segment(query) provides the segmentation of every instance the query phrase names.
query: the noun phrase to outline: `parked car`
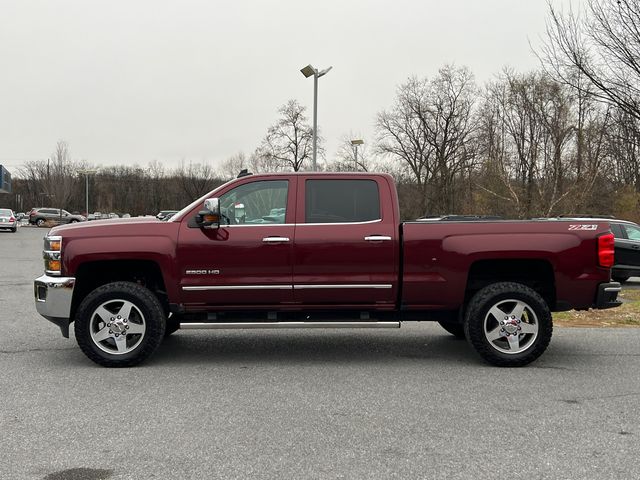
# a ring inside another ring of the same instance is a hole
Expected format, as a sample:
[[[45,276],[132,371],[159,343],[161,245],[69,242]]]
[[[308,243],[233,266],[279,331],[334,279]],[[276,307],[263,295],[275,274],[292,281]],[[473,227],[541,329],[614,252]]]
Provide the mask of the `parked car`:
[[[179,329],[264,328],[399,328],[402,321],[437,321],[449,332],[468,341],[485,361],[500,366],[523,366],[537,359],[548,347],[553,329],[551,312],[578,309],[618,307],[621,284],[610,279],[614,256],[614,238],[608,221],[472,221],[400,222],[397,193],[391,176],[384,174],[311,173],[248,175],[229,182],[197,200],[164,223],[152,218],[117,220],[88,227],[57,226],[47,234],[44,244],[45,273],[34,282],[35,307],[42,316],[59,326],[67,339],[72,321],[78,345],[91,361],[110,367],[132,366],[146,359],[161,345],[163,337]]]
[[[612,270],[612,278],[622,283],[626,281],[632,276],[640,276],[640,225],[632,222],[616,219],[609,220],[615,239],[615,261]]]
[[[33,208],[29,214],[29,223],[40,227],[44,225],[47,221],[51,221],[64,224],[71,223],[81,222],[86,220],[86,217],[79,215],[74,215],[65,210],[62,210],[54,208]]]
[[[163,210],[165,211],[161,211],[155,216],[160,220],[167,220],[169,219],[179,211],[176,210]]]
[[[12,210],[8,209],[3,209],[3,207],[0,211],[0,229],[9,230],[14,233],[17,231],[18,221],[17,217]]]
[[[113,212],[112,212],[108,214],[108,218],[110,219],[119,218],[121,217],[117,214]]]

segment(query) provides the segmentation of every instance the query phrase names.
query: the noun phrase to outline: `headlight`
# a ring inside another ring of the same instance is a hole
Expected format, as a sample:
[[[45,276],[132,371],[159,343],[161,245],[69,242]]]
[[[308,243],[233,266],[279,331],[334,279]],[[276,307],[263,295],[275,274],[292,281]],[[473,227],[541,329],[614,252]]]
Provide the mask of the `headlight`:
[[[45,267],[45,272],[50,275],[61,275],[61,264],[62,236],[46,236],[44,239],[44,248],[43,255]]]

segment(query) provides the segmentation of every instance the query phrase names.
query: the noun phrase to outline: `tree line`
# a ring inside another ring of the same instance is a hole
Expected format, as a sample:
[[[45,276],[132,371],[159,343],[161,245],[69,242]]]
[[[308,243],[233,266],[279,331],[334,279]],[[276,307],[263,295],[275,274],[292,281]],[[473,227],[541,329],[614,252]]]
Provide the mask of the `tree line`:
[[[545,45],[537,52],[542,64],[538,70],[524,73],[506,69],[485,84],[479,85],[470,69],[446,64],[431,78],[410,77],[397,88],[394,102],[375,116],[375,135],[356,150],[350,141],[353,136],[345,136],[332,159],[326,159],[323,138],[319,136],[320,169],[331,171],[385,171],[397,180],[403,218],[442,214],[492,214],[514,219],[569,214],[609,214],[640,221],[640,61],[640,0],[603,1],[587,0],[584,11],[564,13],[550,7]],[[85,180],[89,182],[91,211],[144,214],[183,206],[245,169],[255,172],[302,171],[311,167],[312,130],[304,106],[292,99],[278,110],[278,118],[253,152],[236,154],[216,166],[208,163],[187,163],[171,170],[154,161],[146,167],[131,166],[102,167],[95,173],[83,173],[94,166],[71,159],[67,143],[59,142],[50,160],[26,163],[14,180],[13,208],[20,210],[33,206],[57,206],[75,211],[85,211]]]

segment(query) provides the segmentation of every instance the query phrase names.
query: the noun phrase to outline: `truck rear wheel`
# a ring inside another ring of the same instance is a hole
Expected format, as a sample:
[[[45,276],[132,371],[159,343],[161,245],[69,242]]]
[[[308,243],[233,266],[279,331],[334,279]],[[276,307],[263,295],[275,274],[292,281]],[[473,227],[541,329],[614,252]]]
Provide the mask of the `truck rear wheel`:
[[[469,304],[465,317],[464,328],[468,341],[485,360],[494,365],[508,367],[517,367],[526,365],[537,359],[547,348],[552,336],[552,319],[550,311],[545,301],[536,291],[522,284],[510,282],[501,282],[487,286],[475,294]]]
[[[156,350],[164,336],[166,325],[165,315],[160,302],[154,294],[143,286],[130,282],[114,282],[96,288],[82,301],[75,315],[75,332],[77,343],[88,358],[101,365],[108,367],[126,367],[135,365],[146,359]]]

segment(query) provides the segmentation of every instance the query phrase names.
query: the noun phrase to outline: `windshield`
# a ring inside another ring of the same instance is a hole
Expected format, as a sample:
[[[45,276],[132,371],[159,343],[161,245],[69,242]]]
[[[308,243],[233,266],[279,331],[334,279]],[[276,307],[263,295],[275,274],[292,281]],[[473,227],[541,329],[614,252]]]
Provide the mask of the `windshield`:
[[[0,216],[10,216],[12,215],[12,211],[7,209],[0,209]]]

